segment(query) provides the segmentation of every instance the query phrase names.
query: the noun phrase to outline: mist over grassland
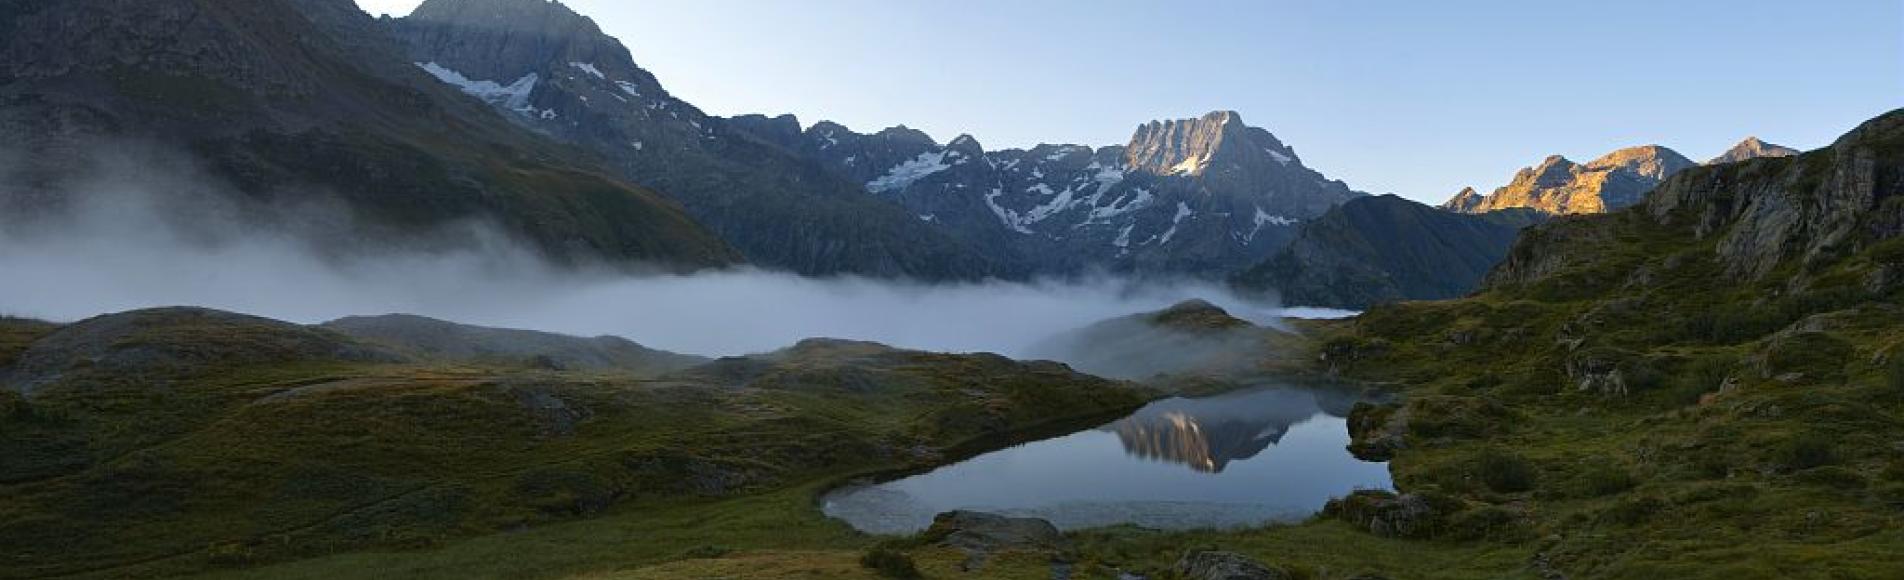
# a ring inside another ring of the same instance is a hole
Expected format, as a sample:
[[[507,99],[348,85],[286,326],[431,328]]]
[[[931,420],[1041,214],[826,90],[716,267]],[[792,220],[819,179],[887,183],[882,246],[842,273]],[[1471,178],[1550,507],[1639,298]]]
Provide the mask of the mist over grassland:
[[[135,308],[175,305],[205,306],[309,323],[351,315],[403,312],[467,323],[587,335],[614,334],[658,348],[709,356],[766,351],[816,336],[870,340],[911,348],[957,352],[990,351],[1015,356],[1052,334],[1135,312],[1154,310],[1192,297],[1210,300],[1259,323],[1275,323],[1275,305],[1236,297],[1218,285],[1202,282],[1134,282],[1110,276],[1026,282],[929,283],[845,277],[818,279],[745,268],[687,274],[632,273],[626,268],[554,266],[492,225],[475,220],[424,231],[396,231],[366,224],[321,191],[289,191],[261,197],[238,194],[176,155],[115,144],[49,176],[16,152],[0,152],[0,202],[0,313],[64,321]]]

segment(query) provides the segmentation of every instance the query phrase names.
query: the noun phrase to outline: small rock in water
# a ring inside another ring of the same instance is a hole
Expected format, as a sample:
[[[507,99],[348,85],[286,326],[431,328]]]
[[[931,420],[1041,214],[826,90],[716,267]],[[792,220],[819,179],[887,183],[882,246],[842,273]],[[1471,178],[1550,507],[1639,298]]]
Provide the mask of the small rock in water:
[[[1019,518],[966,510],[956,510],[937,515],[926,533],[927,537],[939,538],[942,544],[971,551],[990,551],[1002,549],[1029,549],[1056,548],[1063,543],[1063,537],[1056,527],[1047,520],[1036,518]]]

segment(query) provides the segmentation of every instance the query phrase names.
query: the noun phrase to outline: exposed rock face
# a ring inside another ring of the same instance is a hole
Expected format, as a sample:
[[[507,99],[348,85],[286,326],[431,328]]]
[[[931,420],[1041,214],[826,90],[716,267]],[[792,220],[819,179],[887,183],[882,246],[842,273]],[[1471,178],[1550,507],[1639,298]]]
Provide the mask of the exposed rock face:
[[[687,268],[734,263],[738,255],[687,217],[677,205],[648,190],[601,177],[591,163],[575,160],[552,142],[512,126],[409,65],[375,23],[348,0],[262,0],[251,2],[78,0],[10,3],[0,21],[0,130],[31,153],[22,157],[26,179],[0,199],[8,213],[55,206],[76,194],[73,182],[88,178],[97,140],[125,140],[187,155],[246,202],[335,200],[349,208],[361,227],[330,234],[358,239],[376,227],[403,234],[480,218],[498,223],[556,257],[579,260],[642,261]]]
[[[976,139],[962,135],[943,145],[915,130],[897,126],[867,136],[824,121],[797,135],[790,117],[749,116],[733,119],[764,139],[821,162],[837,174],[863,184],[868,191],[908,207],[919,221],[931,223],[994,255],[1004,255],[1039,272],[1068,273],[1092,269],[1142,273],[1224,274],[1270,253],[1291,239],[1297,224],[1361,194],[1302,165],[1294,150],[1263,129],[1247,126],[1236,112],[1219,111],[1194,119],[1156,121],[1140,126],[1125,146],[1041,145],[1028,149],[985,150]]]
[[[1488,271],[1504,257],[1522,228],[1542,220],[1540,212],[1519,208],[1469,215],[1445,211],[1389,195],[1354,199],[1303,225],[1294,241],[1275,256],[1239,274],[1232,282],[1239,287],[1254,291],[1276,291],[1284,304],[1360,309],[1384,302],[1456,298],[1476,289]]]
[[[1765,157],[1785,157],[1800,154],[1798,150],[1765,142],[1756,137],[1748,137],[1721,155],[1706,162],[1705,165],[1712,165],[1736,162]]]
[[[1487,201],[1486,197],[1471,187],[1465,187],[1454,196],[1440,206],[1443,209],[1459,213],[1481,213],[1476,210]]]
[[[1443,205],[1444,209],[1469,213],[1477,213],[1512,208],[1529,208],[1550,214],[1581,214],[1602,213],[1634,205],[1666,177],[1697,164],[1670,149],[1655,145],[1646,145],[1616,150],[1582,166],[1557,155],[1547,157],[1539,165],[1519,170],[1508,185],[1497,189],[1491,194],[1477,199],[1471,189],[1465,189]]]
[[[844,273],[930,279],[964,279],[1025,274],[1017,265],[953,238],[889,200],[866,195],[860,181],[845,179],[771,141],[799,130],[792,117],[727,122],[670,95],[653,75],[639,67],[622,44],[561,3],[542,0],[428,0],[407,18],[383,20],[384,27],[401,41],[414,67],[491,105],[512,122],[587,149],[624,177],[666,193],[758,265],[813,275]],[[739,125],[761,130],[764,136],[739,129]]]
[[[1904,234],[1904,207],[1883,202],[1904,192],[1904,176],[1894,170],[1900,142],[1904,142],[1904,114],[1894,111],[1862,124],[1822,150],[1778,160],[1782,163],[1757,169],[1728,164],[1691,172],[1664,185],[1646,207],[1646,212],[1663,223],[1690,220],[1701,236],[1720,235],[1719,253],[1733,275],[1756,278],[1770,272],[1782,260],[1796,257],[1807,264],[1831,256],[1854,245],[1872,243]]]
[[[1257,561],[1233,552],[1204,550],[1193,550],[1182,556],[1174,566],[1174,570],[1178,577],[1188,580],[1293,580],[1294,576],[1281,569],[1269,567]]]
[[[324,323],[324,328],[367,341],[389,346],[421,357],[465,361],[528,361],[556,370],[593,370],[614,369],[646,374],[664,373],[707,362],[705,358],[652,349],[620,337],[606,336],[587,338],[535,331],[465,325],[413,315],[392,315],[348,317]]]
[[[1894,111],[1865,122],[1825,148],[1789,157],[1701,167],[1679,173],[1663,183],[1636,215],[1619,217],[1690,226],[1697,238],[1718,237],[1717,253],[1730,277],[1758,280],[1791,258],[1808,265],[1904,234],[1904,206],[1886,202],[1904,192],[1904,176],[1895,171],[1904,139],[1904,111]],[[1528,230],[1484,283],[1489,287],[1526,284],[1597,258],[1590,249],[1609,235],[1606,228],[1592,220],[1559,220]]]

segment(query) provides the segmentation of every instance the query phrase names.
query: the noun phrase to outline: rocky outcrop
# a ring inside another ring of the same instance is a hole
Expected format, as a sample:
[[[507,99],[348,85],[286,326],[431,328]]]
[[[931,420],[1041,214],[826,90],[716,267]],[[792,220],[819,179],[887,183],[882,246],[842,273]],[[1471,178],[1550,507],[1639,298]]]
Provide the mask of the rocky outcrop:
[[[1800,154],[1798,150],[1765,142],[1756,137],[1748,137],[1719,156],[1707,161],[1705,165],[1714,165],[1744,161],[1752,159],[1770,157],[1786,157]]]
[[[1646,206],[1646,213],[1662,223],[1690,223],[1700,238],[1719,236],[1718,251],[1730,274],[1751,278],[1763,276],[1788,257],[1810,264],[1868,244],[1904,234],[1904,206],[1883,203],[1904,191],[1904,176],[1891,169],[1898,163],[1899,142],[1904,142],[1904,113],[1894,111],[1862,124],[1823,149],[1766,163],[1720,165],[1689,172],[1666,183]]]
[[[1231,279],[1234,286],[1253,292],[1276,293],[1284,304],[1364,309],[1372,305],[1403,300],[1432,300],[1459,297],[1477,289],[1487,272],[1503,259],[1522,228],[1543,220],[1539,212],[1518,208],[1471,215],[1449,212],[1390,195],[1354,199],[1301,226],[1295,240],[1280,252]]]
[[[1178,578],[1188,580],[1292,580],[1297,577],[1284,570],[1265,565],[1255,560],[1233,552],[1208,550],[1192,550],[1181,557],[1172,568]]]
[[[1050,549],[1062,546],[1066,540],[1053,524],[1043,519],[1010,517],[976,511],[956,510],[936,515],[932,524],[923,535],[928,538],[934,538],[939,544],[971,552],[990,552],[1012,549]]]
[[[1342,520],[1378,536],[1396,538],[1433,538],[1447,530],[1449,516],[1463,508],[1459,500],[1426,494],[1397,494],[1385,491],[1361,490],[1327,503],[1323,511],[1324,516]]]
[[[1479,213],[1511,208],[1528,208],[1549,214],[1593,214],[1620,209],[1640,202],[1645,194],[1667,177],[1697,164],[1672,150],[1655,144],[1617,150],[1585,164],[1578,164],[1558,155],[1549,156],[1536,166],[1520,169],[1509,184],[1478,200],[1470,188],[1443,204],[1442,208],[1469,213]]]

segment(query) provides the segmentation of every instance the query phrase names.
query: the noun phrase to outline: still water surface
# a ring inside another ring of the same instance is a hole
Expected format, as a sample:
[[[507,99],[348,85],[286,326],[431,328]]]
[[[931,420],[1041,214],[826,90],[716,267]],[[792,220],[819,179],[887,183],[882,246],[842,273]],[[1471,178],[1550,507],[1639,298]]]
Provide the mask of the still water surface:
[[[842,488],[823,498],[823,511],[865,532],[891,534],[915,532],[929,525],[934,514],[957,508],[1046,518],[1064,530],[1126,523],[1161,529],[1246,526],[1307,517],[1330,499],[1357,489],[1391,489],[1386,463],[1358,461],[1345,450],[1349,440],[1344,417],[1356,399],[1353,395],[1334,391],[1272,385],[1205,398],[1173,398],[1152,403],[1127,417],[1097,428],[992,452],[918,475],[878,484]]]

